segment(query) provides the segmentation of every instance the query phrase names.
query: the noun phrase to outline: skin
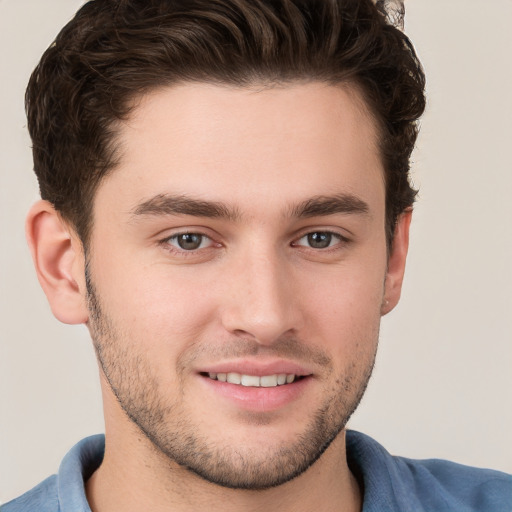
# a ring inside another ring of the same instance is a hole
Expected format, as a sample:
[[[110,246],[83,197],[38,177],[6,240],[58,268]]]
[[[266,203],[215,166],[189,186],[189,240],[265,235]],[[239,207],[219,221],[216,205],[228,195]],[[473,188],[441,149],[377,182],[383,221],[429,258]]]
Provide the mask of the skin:
[[[202,84],[187,84],[155,91],[144,97],[117,133],[122,155],[119,166],[99,185],[94,204],[94,228],[86,256],[75,234],[46,201],[38,202],[29,213],[27,231],[39,278],[56,316],[63,322],[88,324],[99,360],[106,424],[106,450],[103,464],[87,483],[87,495],[93,511],[224,509],[253,510],[278,506],[280,510],[360,510],[360,491],[346,464],[344,425],[364,393],[376,353],[380,319],[398,303],[407,253],[410,212],[400,216],[390,255],[386,251],[383,171],[377,148],[376,126],[355,89],[311,83],[269,88],[238,89]],[[204,372],[225,368],[259,371],[293,366],[303,377],[299,382],[266,390],[246,387],[239,397],[240,386],[210,380]],[[201,245],[191,251],[180,247],[177,235],[187,233]],[[316,245],[315,239],[327,240],[326,247]]]

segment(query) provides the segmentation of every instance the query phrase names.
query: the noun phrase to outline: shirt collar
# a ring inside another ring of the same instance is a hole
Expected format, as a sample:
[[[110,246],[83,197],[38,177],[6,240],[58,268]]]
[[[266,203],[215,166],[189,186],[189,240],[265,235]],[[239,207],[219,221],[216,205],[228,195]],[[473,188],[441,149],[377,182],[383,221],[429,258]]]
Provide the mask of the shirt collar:
[[[372,512],[386,510],[400,510],[407,509],[411,503],[406,503],[410,494],[403,487],[403,475],[399,475],[399,470],[393,457],[378,443],[369,437],[361,433],[348,430],[346,436],[348,465],[358,481],[363,495],[363,512]],[[86,497],[84,482],[89,478],[100,465],[103,459],[105,446],[105,438],[103,434],[99,434],[84,439],[75,445],[64,458],[60,466],[58,474],[58,493],[61,512],[91,512]]]
[[[105,438],[103,434],[99,434],[84,439],[78,443],[66,454],[59,467],[57,483],[60,508],[62,512],[92,512],[87,502],[84,483],[100,465],[103,459],[105,444]]]

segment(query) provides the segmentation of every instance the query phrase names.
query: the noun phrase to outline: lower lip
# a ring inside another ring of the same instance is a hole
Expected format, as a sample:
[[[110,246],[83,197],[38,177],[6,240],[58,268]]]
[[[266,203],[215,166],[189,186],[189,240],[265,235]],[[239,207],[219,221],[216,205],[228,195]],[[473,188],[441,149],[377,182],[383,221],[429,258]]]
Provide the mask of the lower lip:
[[[274,411],[281,408],[298,399],[305,391],[312,381],[311,377],[304,377],[290,384],[272,387],[254,387],[238,385],[211,379],[208,377],[200,376],[201,379],[208,388],[217,394],[229,400],[238,407],[247,410],[261,412],[267,412]]]

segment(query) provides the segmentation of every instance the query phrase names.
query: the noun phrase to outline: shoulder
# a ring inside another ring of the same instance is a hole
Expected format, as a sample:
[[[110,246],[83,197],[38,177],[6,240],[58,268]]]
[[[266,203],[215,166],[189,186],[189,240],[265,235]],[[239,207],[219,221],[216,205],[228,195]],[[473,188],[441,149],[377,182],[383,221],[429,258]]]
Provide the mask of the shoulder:
[[[57,476],[53,475],[45,480],[29,491],[17,498],[1,506],[0,507],[0,512],[30,512],[34,511],[41,512],[60,512],[57,487]]]
[[[364,488],[365,510],[385,510],[377,507],[378,502],[382,506],[383,499],[393,512],[404,510],[447,512],[457,510],[457,512],[503,512],[512,510],[512,476],[498,471],[471,467],[440,459],[417,460],[393,456],[374,440],[360,433],[349,431],[347,435],[347,450],[350,467]]]
[[[60,465],[58,474],[48,478],[28,492],[0,507],[0,512],[91,512],[87,500],[85,490],[85,483],[103,461],[105,438],[102,434],[86,438],[75,445],[65,456]]]
[[[471,467],[440,459],[418,460],[395,457],[394,461],[403,479],[410,482],[412,488],[425,504],[443,506],[445,510],[477,511],[502,512],[512,512],[512,476],[498,471]]]

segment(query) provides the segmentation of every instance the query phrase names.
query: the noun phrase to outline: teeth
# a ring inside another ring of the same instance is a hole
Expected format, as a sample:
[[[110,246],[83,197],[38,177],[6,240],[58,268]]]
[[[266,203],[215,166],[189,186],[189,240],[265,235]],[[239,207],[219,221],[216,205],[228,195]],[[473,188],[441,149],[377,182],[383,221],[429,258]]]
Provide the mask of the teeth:
[[[263,387],[273,387],[277,386],[277,375],[273,375],[269,376],[262,376],[260,379],[260,386]]]
[[[227,374],[227,382],[233,384],[241,384],[241,375],[237,373],[231,372]]]
[[[278,374],[262,376],[256,376],[241,374],[235,372],[225,373],[219,373],[211,372],[207,374],[211,379],[249,387],[274,387],[292,383],[296,377],[294,374]]]
[[[241,378],[241,384],[244,386],[250,386],[259,387],[260,385],[260,379],[258,376],[242,375]]]

